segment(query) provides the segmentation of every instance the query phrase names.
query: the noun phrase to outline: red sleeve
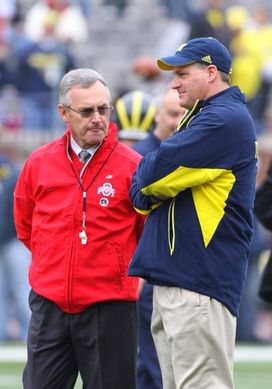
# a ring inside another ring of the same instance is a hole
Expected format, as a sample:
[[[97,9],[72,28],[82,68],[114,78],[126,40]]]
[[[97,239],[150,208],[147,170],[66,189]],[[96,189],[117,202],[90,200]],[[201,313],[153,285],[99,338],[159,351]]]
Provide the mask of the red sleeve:
[[[29,250],[31,250],[31,238],[32,220],[32,216],[34,208],[34,203],[31,199],[28,192],[28,188],[25,179],[25,170],[23,169],[17,181],[14,194],[14,220],[18,239],[22,241]]]

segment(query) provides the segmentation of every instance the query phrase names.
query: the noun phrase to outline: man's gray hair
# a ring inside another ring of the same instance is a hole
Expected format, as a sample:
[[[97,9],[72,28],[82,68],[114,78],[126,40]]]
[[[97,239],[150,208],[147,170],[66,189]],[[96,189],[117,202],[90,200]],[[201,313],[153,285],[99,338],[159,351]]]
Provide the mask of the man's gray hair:
[[[108,91],[109,96],[109,100],[111,101],[110,92],[107,83],[103,77],[99,73],[92,69],[88,68],[80,68],[78,69],[72,70],[65,74],[62,78],[59,85],[59,103],[65,105],[70,105],[69,92],[73,87],[86,88],[92,86],[95,82],[99,81],[105,86]]]

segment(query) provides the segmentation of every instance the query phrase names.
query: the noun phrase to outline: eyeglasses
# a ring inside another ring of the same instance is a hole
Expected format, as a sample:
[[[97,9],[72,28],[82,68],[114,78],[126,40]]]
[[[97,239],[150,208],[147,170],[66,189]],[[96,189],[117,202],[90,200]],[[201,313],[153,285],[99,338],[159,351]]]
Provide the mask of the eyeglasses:
[[[81,110],[77,110],[71,107],[71,106],[67,106],[65,107],[77,113],[83,118],[90,118],[95,114],[93,113],[98,112],[100,116],[109,116],[113,109],[113,107],[111,106],[99,106],[96,108],[91,108],[93,107],[87,108],[85,108]]]

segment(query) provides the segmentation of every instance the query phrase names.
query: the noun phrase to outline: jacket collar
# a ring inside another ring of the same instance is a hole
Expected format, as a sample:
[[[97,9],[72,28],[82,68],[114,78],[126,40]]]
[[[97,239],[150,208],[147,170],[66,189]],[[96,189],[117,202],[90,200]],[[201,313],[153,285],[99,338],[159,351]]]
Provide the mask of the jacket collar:
[[[184,116],[182,117],[177,129],[177,133],[187,128],[190,122],[196,114],[200,112],[205,107],[216,101],[220,100],[224,104],[228,104],[230,97],[234,100],[238,101],[245,104],[246,102],[246,98],[244,94],[240,90],[238,86],[232,86],[212,96],[206,100],[196,100],[195,104],[191,110],[186,112]]]

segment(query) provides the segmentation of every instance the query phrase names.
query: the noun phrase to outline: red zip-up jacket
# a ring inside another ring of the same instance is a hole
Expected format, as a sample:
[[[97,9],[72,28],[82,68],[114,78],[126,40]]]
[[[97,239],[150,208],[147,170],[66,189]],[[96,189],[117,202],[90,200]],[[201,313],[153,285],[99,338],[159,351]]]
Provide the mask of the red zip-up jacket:
[[[129,190],[132,176],[141,157],[134,151],[117,141],[115,124],[111,124],[107,136],[82,173],[83,166],[70,148],[70,133],[68,129],[64,136],[34,151],[27,160],[18,179],[14,196],[14,211],[17,236],[32,252],[32,260],[29,271],[29,279],[32,289],[38,294],[54,302],[66,313],[78,313],[94,303],[109,300],[123,300],[132,301],[137,299],[138,278],[127,276],[128,265],[135,249],[145,220],[134,211],[129,198]],[[83,210],[86,216],[86,226],[87,243],[83,245],[79,235],[83,228]],[[84,194],[86,192],[86,202],[84,207]]]

